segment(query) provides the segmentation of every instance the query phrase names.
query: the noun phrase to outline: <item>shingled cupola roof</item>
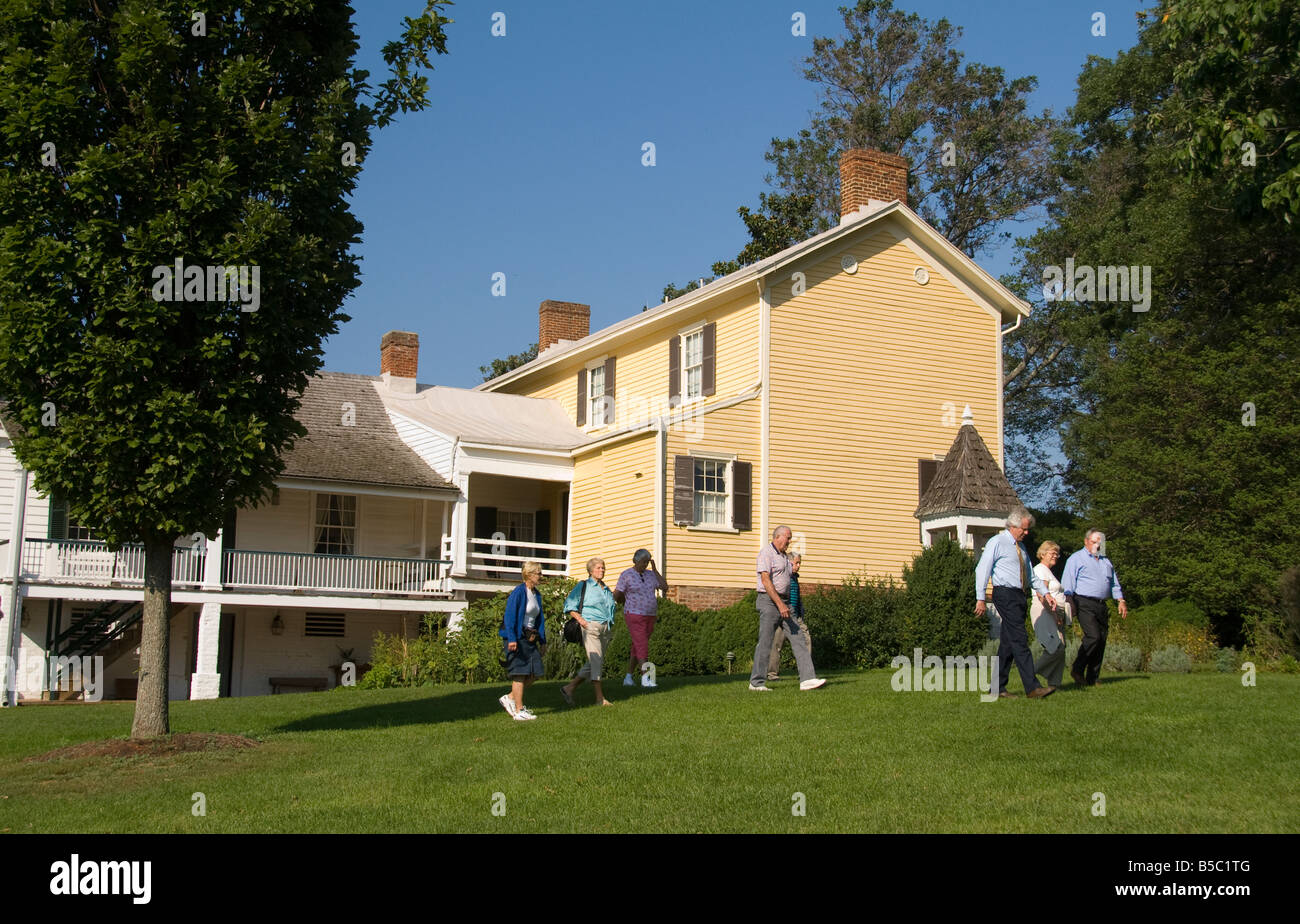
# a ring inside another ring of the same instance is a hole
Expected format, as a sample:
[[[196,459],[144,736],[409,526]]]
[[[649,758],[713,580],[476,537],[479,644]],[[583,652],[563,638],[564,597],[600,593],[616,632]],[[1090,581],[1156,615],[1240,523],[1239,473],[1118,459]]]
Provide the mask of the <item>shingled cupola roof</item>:
[[[937,469],[914,514],[917,519],[962,512],[1003,515],[1023,504],[989,451],[974,425],[971,409],[967,406],[956,438]]]

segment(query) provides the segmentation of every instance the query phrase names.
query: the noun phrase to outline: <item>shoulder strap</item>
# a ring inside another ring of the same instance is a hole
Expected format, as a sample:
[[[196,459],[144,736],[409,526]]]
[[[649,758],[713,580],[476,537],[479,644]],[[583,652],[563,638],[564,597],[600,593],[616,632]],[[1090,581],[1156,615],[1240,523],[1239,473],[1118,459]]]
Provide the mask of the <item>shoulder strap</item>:
[[[581,587],[580,595],[578,603],[577,611],[581,614],[585,598],[588,580],[583,580]]]

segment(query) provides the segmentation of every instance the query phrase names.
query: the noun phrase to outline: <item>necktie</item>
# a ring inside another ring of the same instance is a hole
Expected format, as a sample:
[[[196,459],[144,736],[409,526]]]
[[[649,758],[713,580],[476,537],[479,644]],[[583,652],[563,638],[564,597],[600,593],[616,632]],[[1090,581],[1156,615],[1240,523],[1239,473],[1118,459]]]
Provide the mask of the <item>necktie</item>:
[[[1021,552],[1020,544],[1016,542],[1017,555],[1020,571],[1021,589],[1028,596],[1032,582],[1028,578],[1025,560]]]

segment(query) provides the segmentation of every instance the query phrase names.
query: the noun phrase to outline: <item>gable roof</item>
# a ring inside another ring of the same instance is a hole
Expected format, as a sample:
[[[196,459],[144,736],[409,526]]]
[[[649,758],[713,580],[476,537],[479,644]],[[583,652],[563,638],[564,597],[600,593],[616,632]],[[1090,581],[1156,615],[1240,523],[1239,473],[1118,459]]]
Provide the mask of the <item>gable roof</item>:
[[[426,489],[456,489],[432,469],[400,438],[375,389],[373,377],[342,373],[321,372],[310,380],[295,418],[307,428],[308,435],[298,440],[284,455],[284,477]],[[355,425],[343,426],[346,402],[355,408]]]
[[[732,295],[742,287],[754,284],[763,287],[768,276],[852,235],[881,224],[890,217],[898,220],[917,241],[936,251],[943,265],[972,290],[997,307],[1004,322],[1030,315],[1030,306],[1004,286],[903,203],[896,200],[872,210],[858,213],[832,228],[665,303],[645,310],[576,341],[562,341],[541,353],[533,360],[476,387],[475,391],[491,391],[564,359],[585,352],[595,353],[609,341],[628,331],[661,322],[668,324],[671,318],[725,295]]]
[[[466,442],[518,448],[566,452],[591,441],[591,436],[574,426],[557,401],[503,393],[493,393],[446,386],[419,386],[415,394],[394,391],[376,383],[377,392],[385,407],[394,412],[431,427],[444,435]]]
[[[918,518],[960,512],[992,513],[1002,515],[1023,504],[995,461],[969,418],[965,418],[956,438],[934,475],[914,514]]]

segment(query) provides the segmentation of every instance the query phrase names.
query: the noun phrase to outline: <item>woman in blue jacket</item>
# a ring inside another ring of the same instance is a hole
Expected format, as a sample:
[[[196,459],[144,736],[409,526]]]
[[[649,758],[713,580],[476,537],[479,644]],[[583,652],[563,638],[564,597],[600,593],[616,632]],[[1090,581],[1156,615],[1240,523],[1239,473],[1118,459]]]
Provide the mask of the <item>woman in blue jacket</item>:
[[[502,628],[499,632],[504,641],[506,652],[506,671],[512,682],[512,691],[498,699],[505,710],[517,721],[533,720],[537,717],[524,707],[522,691],[544,673],[541,654],[546,650],[545,623],[541,596],[537,588],[542,576],[542,566],[536,561],[525,561],[521,569],[524,582],[513,590],[507,599]]]

